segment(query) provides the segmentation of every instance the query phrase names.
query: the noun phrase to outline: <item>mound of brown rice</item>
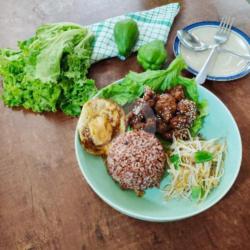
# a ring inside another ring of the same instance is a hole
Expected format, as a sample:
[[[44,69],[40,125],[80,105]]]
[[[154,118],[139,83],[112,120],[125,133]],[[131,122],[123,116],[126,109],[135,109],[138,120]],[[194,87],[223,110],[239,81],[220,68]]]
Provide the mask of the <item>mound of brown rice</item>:
[[[114,139],[108,153],[107,162],[107,168],[109,173],[115,181],[117,181],[123,189],[130,189],[135,190],[138,195],[144,190],[149,187],[159,186],[159,184],[165,169],[165,156],[163,148],[161,144],[157,138],[152,134],[146,132],[142,130],[137,131],[133,131],[127,132],[121,135]]]

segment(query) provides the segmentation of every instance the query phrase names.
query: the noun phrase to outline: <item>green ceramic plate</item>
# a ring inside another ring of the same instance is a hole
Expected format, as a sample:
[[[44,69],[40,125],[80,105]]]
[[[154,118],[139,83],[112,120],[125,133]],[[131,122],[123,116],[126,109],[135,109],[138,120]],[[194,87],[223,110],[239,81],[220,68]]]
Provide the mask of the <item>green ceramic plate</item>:
[[[199,86],[200,99],[207,99],[209,106],[209,114],[205,122],[204,127],[201,132],[208,139],[216,137],[226,137],[228,146],[228,150],[225,163],[225,172],[220,184],[217,188],[213,190],[204,202],[200,204],[187,200],[181,199],[168,201],[164,200],[163,192],[156,188],[147,189],[145,194],[142,198],[137,197],[133,191],[122,191],[119,187],[108,174],[102,158],[88,154],[82,147],[77,132],[75,134],[75,147],[77,159],[81,170],[87,182],[100,198],[112,207],[122,213],[135,218],[148,221],[162,222],[178,220],[193,216],[206,210],[218,202],[229,190],[233,184],[239,172],[242,155],[242,146],[241,139],[237,125],[229,110],[226,107],[216,96],[202,86]],[[166,182],[166,179],[163,179],[162,183]]]

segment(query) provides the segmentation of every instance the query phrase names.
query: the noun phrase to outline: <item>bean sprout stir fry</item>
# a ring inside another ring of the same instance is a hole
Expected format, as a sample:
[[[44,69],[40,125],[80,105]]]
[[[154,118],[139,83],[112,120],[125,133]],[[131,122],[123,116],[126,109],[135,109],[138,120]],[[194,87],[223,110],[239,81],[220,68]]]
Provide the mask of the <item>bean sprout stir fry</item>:
[[[190,198],[199,202],[205,200],[207,196],[213,188],[217,187],[224,172],[224,162],[226,147],[226,140],[222,138],[218,138],[207,140],[203,140],[198,137],[192,138],[190,134],[190,139],[186,141],[174,138],[173,143],[170,147],[167,153],[167,162],[169,167],[168,172],[171,178],[170,184],[165,187],[164,191],[167,199],[176,198]]]

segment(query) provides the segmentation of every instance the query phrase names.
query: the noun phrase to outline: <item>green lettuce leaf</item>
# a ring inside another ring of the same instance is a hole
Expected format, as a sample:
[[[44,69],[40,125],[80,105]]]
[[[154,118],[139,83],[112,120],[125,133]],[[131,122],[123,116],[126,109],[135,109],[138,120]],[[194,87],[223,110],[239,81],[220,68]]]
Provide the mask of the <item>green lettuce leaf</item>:
[[[111,99],[117,103],[122,106],[128,103],[132,102],[142,95],[144,91],[144,87],[141,83],[133,81],[126,77],[123,81],[109,85],[98,92],[97,96],[101,98],[110,99]]]
[[[38,28],[34,36],[24,41],[18,43],[19,49],[18,51],[7,49],[0,49],[0,74],[3,78],[3,91],[1,97],[6,106],[15,107],[21,106],[26,109],[30,109],[35,112],[51,111],[55,111],[59,108],[68,115],[76,116],[80,114],[81,106],[91,97],[96,93],[96,88],[93,80],[89,80],[86,75],[90,66],[90,58],[92,51],[93,36],[88,29],[79,25],[68,23],[45,24]]]
[[[184,77],[180,75],[179,75],[175,84],[173,85],[182,85],[185,92],[186,97],[188,97],[188,99],[193,100],[197,105],[199,102],[199,98],[197,84],[195,80],[195,79],[192,78],[192,79]]]
[[[205,119],[208,114],[207,110],[208,106],[208,104],[206,100],[202,100],[195,104],[197,104],[198,111],[198,115],[193,123],[191,129],[190,127],[190,132],[192,136],[196,136],[198,134],[202,127]]]
[[[77,116],[80,114],[82,105],[97,93],[96,92],[94,81],[90,79],[85,79],[87,80],[78,80],[74,82],[70,82],[69,80],[61,82],[62,93],[61,95],[59,107],[65,114],[73,116]]]
[[[178,77],[179,77],[182,70],[186,68],[185,60],[181,57],[176,57],[171,63],[166,70],[148,70],[142,73],[130,72],[125,78],[125,79],[129,79],[138,83],[148,86],[153,90],[157,92],[162,92],[173,87],[178,84]]]
[[[174,59],[166,70],[165,74],[166,76],[163,83],[160,87],[160,89],[162,92],[175,86],[178,84],[181,84],[181,82],[179,82],[178,78],[180,75],[182,70],[186,68],[187,67],[185,62],[183,58],[179,56]]]
[[[149,70],[147,71],[142,73],[130,72],[129,73],[125,78],[125,81],[129,81],[129,80],[145,86],[149,86],[152,90],[157,91],[159,91],[162,84],[163,83],[166,76],[165,71],[163,70]]]

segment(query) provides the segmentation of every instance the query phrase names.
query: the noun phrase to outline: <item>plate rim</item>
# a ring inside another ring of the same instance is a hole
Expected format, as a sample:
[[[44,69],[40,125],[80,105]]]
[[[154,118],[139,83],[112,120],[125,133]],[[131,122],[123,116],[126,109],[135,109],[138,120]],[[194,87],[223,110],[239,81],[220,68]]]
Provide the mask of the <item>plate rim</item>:
[[[242,78],[250,73],[250,63],[248,63],[244,70],[236,74],[227,76],[212,76],[208,75],[206,80],[219,81],[230,81]],[[200,21],[188,25],[183,28],[183,30],[188,31],[193,29],[194,28],[202,26],[217,26],[221,23],[218,21]],[[232,30],[241,36],[249,45],[250,47],[250,38],[246,33],[239,29],[234,26],[232,26]],[[179,51],[180,41],[176,34],[174,39],[173,48],[174,55],[177,56],[180,54]],[[188,65],[187,70],[190,72],[196,76],[198,72],[194,69]],[[249,51],[250,53],[250,48]]]
[[[232,114],[225,104],[212,92],[206,88],[200,85],[197,87],[202,89],[206,92],[212,95],[220,104],[224,106],[228,113],[230,118],[236,127],[236,132],[240,143],[239,152],[239,158],[237,163],[236,170],[233,176],[232,182],[229,184],[228,188],[223,191],[218,197],[218,198],[212,201],[206,206],[197,211],[191,212],[183,216],[177,216],[173,217],[163,216],[161,218],[157,218],[157,217],[138,214],[137,212],[129,211],[118,204],[114,204],[107,196],[101,194],[95,187],[91,182],[88,177],[85,173],[80,160],[77,149],[78,148],[77,144],[79,141],[79,137],[77,128],[77,124],[76,126],[74,138],[75,155],[76,155],[78,166],[84,178],[87,183],[91,188],[98,196],[102,200],[115,210],[127,216],[144,221],[153,222],[168,222],[181,220],[189,218],[199,214],[207,210],[222,200],[222,199],[230,190],[238,177],[241,166],[242,160],[242,140],[240,132],[237,124]],[[110,85],[115,84],[123,80],[121,78]]]

